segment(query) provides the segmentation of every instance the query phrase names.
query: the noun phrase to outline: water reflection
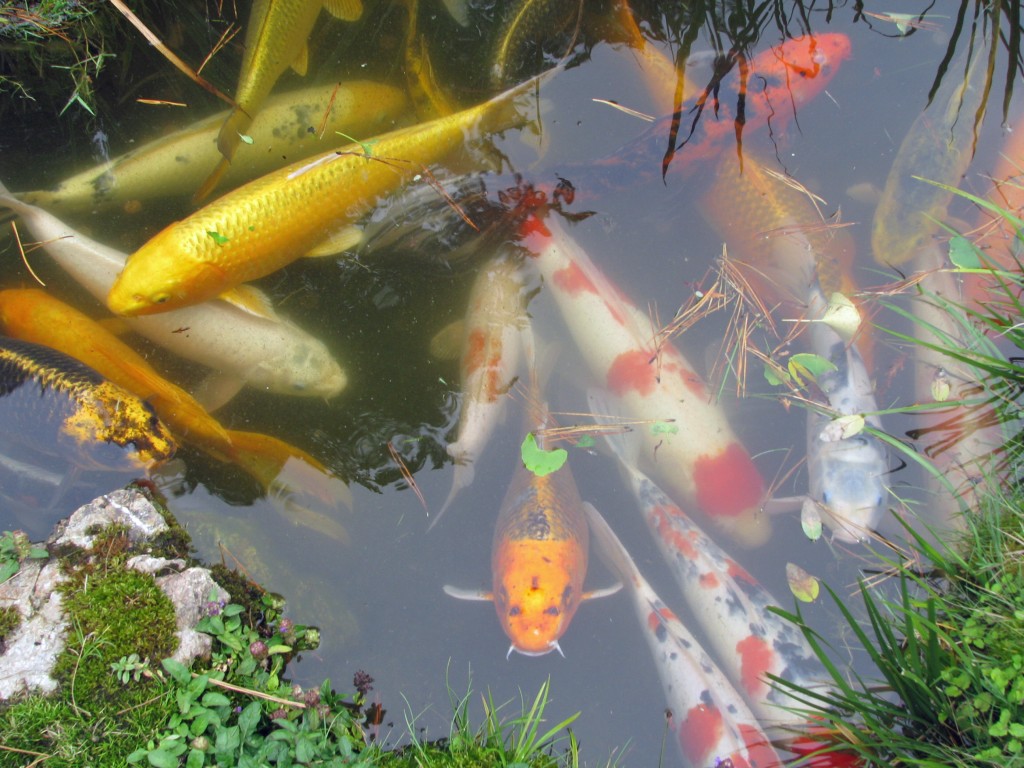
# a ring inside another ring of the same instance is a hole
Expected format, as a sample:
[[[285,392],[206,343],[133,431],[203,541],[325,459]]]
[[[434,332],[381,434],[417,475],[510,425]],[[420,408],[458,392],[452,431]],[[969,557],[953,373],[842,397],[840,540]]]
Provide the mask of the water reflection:
[[[517,413],[506,420],[474,463],[475,477],[431,533],[425,533],[451,488],[450,454],[459,408],[459,365],[429,354],[430,342],[443,327],[463,316],[479,266],[507,236],[508,190],[532,183],[552,200],[560,179],[570,181],[577,194],[565,212],[592,215],[564,225],[612,283],[664,323],[711,288],[709,268],[727,240],[729,255],[742,257],[735,233],[715,233],[699,211],[712,185],[713,162],[742,153],[796,179],[820,197],[827,220],[839,211],[859,255],[852,272],[861,287],[889,283],[899,276],[870,264],[870,229],[875,205],[846,196],[855,183],[884,187],[899,146],[939,82],[954,86],[965,70],[949,64],[971,45],[986,64],[986,88],[1002,91],[1004,115],[1013,115],[1017,60],[996,43],[995,29],[1014,29],[999,5],[964,2],[952,17],[888,18],[841,5],[811,11],[798,4],[772,17],[767,6],[715,6],[702,14],[681,5],[650,2],[633,8],[649,45],[676,62],[710,51],[668,90],[704,98],[705,108],[687,143],[690,122],[648,123],[605,102],[660,116],[665,95],[648,91],[639,48],[607,32],[617,12],[610,7],[581,24],[570,67],[540,89],[541,134],[511,131],[493,141],[503,172],[465,177],[466,167],[431,167],[435,179],[482,235],[466,223],[433,184],[418,181],[411,200],[385,199],[368,216],[376,221],[353,258],[300,261],[259,281],[280,312],[347,361],[348,388],[332,400],[288,398],[259,391],[242,391],[217,414],[229,428],[264,432],[297,445],[354,486],[353,512],[334,511],[349,533],[347,546],[279,518],[248,479],[186,453],[186,475],[171,500],[205,556],[220,559],[219,541],[270,588],[288,595],[295,615],[322,625],[325,645],[294,668],[303,684],[329,675],[340,686],[359,668],[373,675],[377,692],[400,733],[404,694],[419,726],[438,736],[447,732],[446,668],[454,691],[464,690],[468,672],[499,701],[534,691],[551,675],[554,719],[585,710],[577,727],[588,762],[600,763],[612,748],[630,742],[628,763],[654,764],[667,725],[658,678],[624,595],[597,602],[578,613],[560,643],[567,657],[503,658],[508,643],[493,616],[444,597],[441,584],[487,585],[494,518],[519,456],[523,433]],[[805,413],[778,403],[778,393],[751,364],[744,398],[736,397],[733,377],[721,387],[720,409],[761,473],[780,497],[807,493]],[[312,34],[309,80],[371,78],[404,87],[399,51],[405,12],[380,6],[352,25],[325,23]],[[506,9],[471,3],[467,28],[431,6],[419,16],[439,81],[466,105],[490,95],[491,53],[508,30]],[[48,130],[75,133],[72,145],[84,146],[102,128],[116,154],[152,137],[157,123],[179,128],[199,117],[199,107],[178,118],[132,103],[112,110],[113,95],[160,87],[165,97],[202,101],[154,60],[146,71],[97,84],[97,118],[79,115]],[[605,456],[595,449],[572,448],[569,457],[584,500],[596,502],[655,591],[683,616],[674,579],[630,508],[636,504]],[[807,542],[795,513],[772,520],[775,532],[766,548],[729,552],[787,606],[784,565],[794,561],[837,588],[852,582],[862,548]],[[582,363],[546,288],[528,306],[535,331],[555,347],[544,393],[562,424],[581,424],[586,407]],[[827,84],[791,68],[767,81],[750,74],[784,35],[847,34],[851,53]],[[69,214],[70,225],[128,252],[190,207],[181,199],[132,214]],[[71,173],[66,155],[39,152],[40,138],[4,147],[12,162],[5,183],[16,189],[45,189]],[[873,376],[881,408],[912,402],[910,349],[877,336]],[[676,341],[710,379],[731,331],[727,311],[695,322]],[[982,124],[965,186],[983,194],[1002,140],[994,109]],[[101,307],[29,253],[33,265],[51,288],[98,316]],[[170,378],[193,386],[198,371],[133,338]],[[885,476],[896,497],[914,499],[923,477],[907,469]],[[232,46],[209,75],[226,88],[236,79],[240,50]],[[842,648],[828,606],[808,607],[811,622]],[[585,589],[606,585],[613,577],[595,558]],[[885,427],[896,436],[919,425],[894,414]],[[794,105],[795,84],[820,84],[817,95]],[[567,46],[563,24],[556,32],[538,60]],[[7,248],[13,284],[30,278],[14,269],[17,250]],[[880,324],[905,322],[881,308],[871,321]],[[430,514],[408,487],[402,468],[410,472]],[[884,516],[878,530],[892,536],[898,527]],[[206,20],[186,17],[180,23],[206,30]],[[714,361],[703,367],[704,350],[714,344]],[[26,120],[20,135],[45,129]],[[286,73],[281,86],[307,83]],[[954,200],[951,217],[968,211]],[[792,350],[777,341],[781,360]]]

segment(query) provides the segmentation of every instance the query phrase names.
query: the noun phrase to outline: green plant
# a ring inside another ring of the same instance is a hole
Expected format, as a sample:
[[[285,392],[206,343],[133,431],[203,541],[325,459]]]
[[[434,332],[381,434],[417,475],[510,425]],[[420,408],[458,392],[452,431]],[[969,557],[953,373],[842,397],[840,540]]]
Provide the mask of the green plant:
[[[4,531],[0,537],[0,584],[6,582],[18,572],[22,561],[26,559],[44,559],[48,557],[48,551],[43,547],[33,546],[24,532],[20,531]]]

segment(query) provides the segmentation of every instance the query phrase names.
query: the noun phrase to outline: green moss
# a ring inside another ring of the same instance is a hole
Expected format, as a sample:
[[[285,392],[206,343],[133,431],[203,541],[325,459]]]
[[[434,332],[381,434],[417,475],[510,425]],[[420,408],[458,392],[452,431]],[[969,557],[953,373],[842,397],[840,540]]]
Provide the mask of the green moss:
[[[95,571],[86,578],[72,580],[61,587],[72,628],[65,650],[58,659],[54,674],[57,680],[68,689],[78,705],[86,709],[124,708],[126,691],[111,671],[111,664],[127,654],[136,653],[142,658],[161,659],[171,654],[176,647],[174,607],[150,576],[118,567],[111,567],[102,571]],[[141,686],[130,691],[141,700],[148,692]]]
[[[15,630],[21,624],[21,614],[14,606],[7,606],[0,608],[0,639],[2,639]]]

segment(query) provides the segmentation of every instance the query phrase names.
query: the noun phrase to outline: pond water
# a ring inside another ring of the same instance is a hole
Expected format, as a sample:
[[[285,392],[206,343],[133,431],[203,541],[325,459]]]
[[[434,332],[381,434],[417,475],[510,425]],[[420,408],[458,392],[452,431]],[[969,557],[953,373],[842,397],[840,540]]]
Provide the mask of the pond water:
[[[480,720],[479,693],[489,691],[495,702],[531,698],[547,678],[552,684],[551,722],[582,710],[574,728],[589,766],[619,754],[624,765],[657,765],[666,738],[665,705],[658,676],[626,593],[583,603],[560,643],[563,652],[533,658],[512,653],[490,604],[452,600],[442,586],[491,589],[491,537],[503,496],[519,465],[524,428],[518,395],[475,466],[475,478],[428,533],[450,490],[453,466],[444,446],[456,436],[460,398],[458,362],[431,354],[431,339],[448,324],[463,317],[474,276],[490,251],[449,263],[449,249],[435,237],[413,242],[418,222],[404,221],[402,203],[381,200],[377,217],[404,225],[405,239],[347,257],[301,260],[257,282],[283,314],[324,342],[346,371],[349,386],[333,399],[294,398],[246,389],[215,413],[225,426],[272,435],[302,448],[351,485],[353,505],[325,511],[346,530],[346,542],[285,518],[244,473],[185,448],[169,489],[171,509],[190,530],[201,557],[239,561],[258,583],[286,596],[293,617],[321,625],[324,643],[290,670],[301,684],[329,678],[342,690],[359,669],[374,677],[374,693],[387,711],[379,736],[399,742],[409,720],[429,737],[446,736],[453,696],[475,690],[472,713]],[[490,200],[515,181],[511,172],[548,189],[562,177],[573,183],[578,199],[564,209],[594,214],[567,227],[585,252],[632,301],[666,321],[710,285],[709,271],[723,251],[723,238],[703,216],[719,157],[738,153],[735,127],[737,67],[723,79],[718,119],[708,108],[702,120],[726,127],[709,158],[690,158],[683,146],[662,182],[665,123],[651,124],[596,99],[659,115],[633,50],[604,40],[611,9],[588,3],[570,66],[537,88],[543,133],[509,130],[492,142],[506,160],[501,175],[484,176]],[[872,259],[871,226],[876,198],[856,191],[883,188],[902,141],[928,103],[928,94],[951,47],[956,51],[946,77],[961,80],[975,5],[901,3],[900,11],[927,15],[910,31],[858,4],[777,4],[776,16],[729,3],[701,19],[652,0],[633,9],[652,45],[671,59],[688,29],[694,31],[687,77],[701,89],[713,75],[713,53],[740,40],[748,61],[807,31],[847,36],[850,54],[830,63],[835,76],[813,99],[795,106],[782,98],[768,126],[757,119],[753,96],[742,136],[742,154],[795,179],[822,198],[824,215],[840,212],[857,254],[852,276],[862,288],[892,283],[902,275]],[[216,101],[170,69],[153,51],[140,47],[98,77],[95,118],[72,106],[65,121],[7,110],[3,121],[1,180],[12,190],[46,189],[96,163],[100,146],[114,156],[220,109]],[[359,78],[405,86],[402,55],[406,16],[402,6],[379,3],[354,25],[322,17],[310,41],[309,73],[282,75],[276,91]],[[806,493],[806,411],[783,403],[752,360],[744,398],[727,377],[716,404],[779,497]],[[770,540],[746,550],[711,526],[708,531],[789,608],[785,564],[797,563],[845,595],[869,560],[867,546],[806,540],[796,511],[774,517]],[[419,21],[441,87],[467,105],[486,95],[491,58],[507,9],[470,3],[470,25],[458,27],[439,4],[424,2]],[[640,519],[631,493],[609,456],[597,449],[570,448],[570,462],[581,496],[601,509],[657,592],[687,620],[676,585]],[[588,374],[549,293],[542,285],[529,304],[545,397],[561,425],[586,424]],[[170,221],[190,211],[186,194],[123,209],[58,212],[69,225],[121,250],[132,251]],[[978,135],[976,154],[960,185],[984,195],[1004,142],[1003,105],[1007,51],[997,44],[991,101]],[[881,410],[914,403],[912,351],[877,332],[872,365]],[[696,323],[675,340],[699,372],[714,378],[729,315],[725,310]],[[182,18],[160,29],[188,60],[198,62],[227,25],[183,4]],[[926,498],[921,470],[890,456],[888,507]],[[197,383],[205,371],[135,337],[128,337],[163,374],[187,387]],[[55,293],[98,318],[102,308],[37,253],[32,264]],[[822,600],[803,608],[810,624],[858,665],[834,608]],[[231,94],[240,60],[240,37],[215,58],[205,76]],[[4,288],[31,284],[6,227],[3,233]],[[43,536],[65,508],[48,517],[6,509],[1,524]],[[585,584],[593,590],[616,579],[595,554]],[[906,320],[874,304],[873,323],[907,330]],[[609,170],[595,163],[631,145],[645,148]],[[915,423],[899,415],[887,417],[883,429],[901,438]],[[431,166],[438,179],[476,168],[465,156],[452,166]],[[526,38],[560,27],[548,6]],[[565,35],[553,34],[543,54],[552,62],[567,44]],[[403,477],[389,444],[411,473],[425,506]],[[948,214],[973,223],[976,213],[957,201]],[[182,101],[188,108],[139,104],[136,98]],[[894,538],[900,527],[886,514],[877,531]],[[975,45],[987,45],[991,35],[982,12]],[[1018,92],[1007,97],[1008,115],[1019,115]],[[453,219],[439,195],[433,211]],[[733,240],[728,253],[739,257],[745,244]],[[664,765],[678,759],[669,740]],[[95,491],[108,489],[110,478],[97,478]],[[915,170],[927,177],[941,164]]]

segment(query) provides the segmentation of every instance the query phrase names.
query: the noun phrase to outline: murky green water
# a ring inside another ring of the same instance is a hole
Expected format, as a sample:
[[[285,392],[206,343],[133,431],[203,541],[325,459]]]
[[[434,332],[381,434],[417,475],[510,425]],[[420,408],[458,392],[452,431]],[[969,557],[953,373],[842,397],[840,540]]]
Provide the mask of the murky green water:
[[[666,727],[660,683],[625,594],[583,605],[561,642],[566,657],[504,657],[508,645],[489,604],[453,601],[441,592],[442,584],[490,588],[490,542],[496,513],[518,461],[523,428],[514,408],[476,466],[476,480],[429,535],[426,530],[448,493],[452,471],[444,446],[453,437],[458,411],[458,364],[432,357],[427,348],[437,331],[463,315],[476,261],[447,265],[444,252],[420,249],[300,262],[259,281],[283,313],[327,344],[349,374],[349,388],[329,402],[244,391],[216,414],[230,428],[265,432],[300,446],[352,484],[354,509],[331,512],[349,532],[347,545],[282,519],[247,477],[185,449],[185,479],[172,489],[171,508],[190,529],[201,554],[214,560],[229,551],[262,584],[285,595],[296,618],[321,623],[325,644],[291,670],[302,683],[329,677],[342,689],[357,669],[369,671],[387,713],[381,736],[400,737],[408,717],[433,737],[445,736],[450,709],[445,680],[461,695],[471,674],[475,690],[490,689],[496,702],[533,695],[544,678],[552,678],[552,720],[582,709],[576,729],[587,764],[598,765],[624,744],[627,765],[656,765]],[[543,185],[567,177],[580,193],[572,209],[596,212],[572,231],[594,261],[636,302],[669,318],[707,284],[708,269],[722,250],[722,240],[702,218],[697,206],[710,184],[714,161],[662,182],[656,168],[623,167],[611,185],[597,184],[586,167],[640,136],[649,124],[593,100],[611,100],[641,111],[655,112],[631,51],[586,30],[571,67],[540,88],[543,139],[524,142],[516,130],[494,141],[511,169]],[[932,10],[926,27],[904,37],[894,24],[842,4],[801,13],[787,6],[790,29],[848,34],[852,53],[823,93],[770,131],[752,124],[743,133],[743,152],[796,179],[825,200],[824,213],[840,212],[858,246],[856,278],[862,287],[892,282],[898,275],[873,263],[869,242],[873,204],[848,193],[854,185],[882,187],[901,141],[924,106],[956,21],[954,4]],[[0,178],[13,190],[43,189],[96,161],[94,137],[102,131],[113,155],[218,108],[215,102],[179,76],[150,51],[139,48],[130,71],[114,65],[101,83],[106,100],[94,118],[79,112],[69,122],[5,113]],[[403,84],[401,57],[405,12],[374,3],[354,26],[323,18],[312,38],[309,76],[283,76],[277,89],[358,77]],[[784,409],[755,364],[744,400],[727,381],[720,404],[766,478],[782,477],[778,496],[805,492],[805,415],[799,408]],[[504,14],[498,9],[476,8],[466,29],[452,23],[439,4],[425,4],[420,23],[429,39],[440,82],[468,104],[486,92],[487,56]],[[805,541],[795,514],[777,519],[769,545],[735,555],[789,606],[784,565],[796,562],[840,590],[852,583],[863,560],[863,548]],[[679,603],[675,588],[608,457],[575,449],[570,459],[582,496],[603,510],[649,580],[669,603]],[[549,366],[545,393],[555,412],[584,412],[586,378],[563,324],[543,291],[529,305]],[[68,214],[66,221],[97,239],[130,251],[189,207],[186,199],[144,204],[141,213]],[[982,195],[1002,144],[1001,103],[1007,52],[996,52],[996,87],[963,188]],[[907,403],[912,399],[908,349],[878,338],[874,371],[880,408]],[[677,342],[699,369],[710,372],[726,326],[725,314],[698,323]],[[99,317],[101,309],[39,255],[33,265],[55,292]],[[203,372],[141,342],[150,361],[174,380],[192,385]],[[223,52],[206,75],[230,93],[239,59],[237,45]],[[834,610],[820,603],[805,609],[811,623],[842,648]],[[705,26],[694,43],[691,76],[705,83],[713,38]],[[636,10],[650,31],[672,30],[675,11],[652,2]],[[923,479],[914,469],[897,469],[886,480],[899,496],[914,499]],[[12,242],[4,240],[5,287],[30,283]],[[224,25],[206,37],[185,37],[178,50],[200,59]],[[782,41],[776,21],[766,19],[751,57]],[[388,448],[389,441],[412,472],[430,514],[407,486]],[[4,518],[3,524],[44,533],[53,519]],[[594,556],[587,585],[604,586],[614,579]],[[138,105],[136,97],[185,101],[189,109]],[[898,417],[885,421],[887,431],[900,437],[912,424]],[[202,19],[185,14],[180,30],[202,29]],[[733,112],[735,93],[723,86],[723,110]],[[951,214],[973,221],[974,213],[957,203]],[[894,536],[898,527],[887,517],[879,532]],[[656,35],[655,43],[671,56],[676,49]],[[1020,114],[1014,92],[1008,112]],[[721,151],[736,152],[731,135]],[[875,323],[901,323],[882,314]]]

